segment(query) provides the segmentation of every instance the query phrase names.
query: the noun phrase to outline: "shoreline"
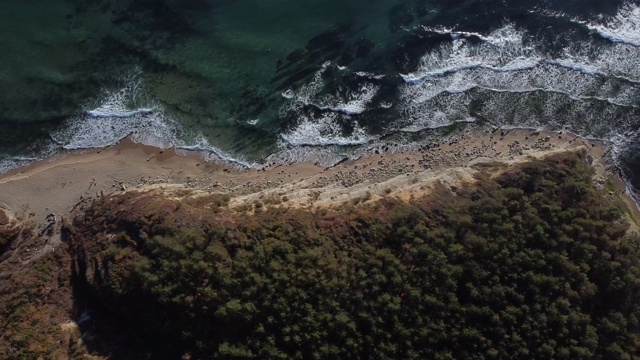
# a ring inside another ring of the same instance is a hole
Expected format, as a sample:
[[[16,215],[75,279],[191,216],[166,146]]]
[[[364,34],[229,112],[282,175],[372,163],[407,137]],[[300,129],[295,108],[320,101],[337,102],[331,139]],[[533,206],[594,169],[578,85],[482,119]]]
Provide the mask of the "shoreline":
[[[640,220],[640,211],[608,157],[608,148],[604,142],[582,138],[569,132],[540,131],[528,129],[512,129],[489,132],[478,130],[471,131],[452,137],[444,143],[393,149],[386,152],[366,154],[355,160],[345,160],[329,168],[306,162],[241,169],[236,166],[205,161],[203,154],[192,151],[158,148],[133,142],[127,137],[116,145],[104,148],[73,151],[0,174],[0,208],[12,218],[25,219],[31,218],[40,223],[46,223],[47,216],[68,217],[73,210],[94,198],[125,191],[140,191],[155,190],[167,192],[167,196],[175,196],[176,190],[183,190],[191,194],[225,193],[231,195],[231,208],[246,208],[258,204],[272,205],[284,203],[289,206],[302,207],[330,207],[335,204],[375,200],[386,195],[405,199],[426,193],[440,182],[451,187],[463,181],[473,180],[473,175],[486,166],[504,167],[553,153],[585,149],[593,161],[592,165],[596,172],[596,181],[601,187],[611,180],[635,218]]]

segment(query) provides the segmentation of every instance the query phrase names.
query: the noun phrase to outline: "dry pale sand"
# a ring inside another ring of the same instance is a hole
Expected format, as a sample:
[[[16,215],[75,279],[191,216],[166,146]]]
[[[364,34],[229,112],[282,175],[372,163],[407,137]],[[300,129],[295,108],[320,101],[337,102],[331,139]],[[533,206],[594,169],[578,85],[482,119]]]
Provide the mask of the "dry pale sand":
[[[470,180],[483,164],[500,162],[503,168],[535,157],[539,158],[551,153],[584,148],[590,153],[600,185],[614,174],[605,161],[606,149],[601,144],[583,139],[569,133],[537,132],[528,129],[489,133],[483,132],[468,133],[451,142],[433,146],[418,147],[408,150],[391,149],[383,154],[373,154],[354,161],[347,161],[328,169],[308,163],[267,167],[263,169],[239,170],[230,166],[206,163],[196,154],[179,155],[172,149],[163,150],[123,140],[119,145],[105,149],[71,153],[8,172],[0,176],[0,206],[11,217],[22,219],[30,218],[43,225],[47,225],[47,216],[64,217],[94,198],[124,191],[162,191],[168,196],[183,194],[229,193],[232,197],[231,208],[244,207],[248,204],[281,205],[307,207],[329,207],[351,201],[372,201],[383,196],[406,198],[429,192],[438,182],[452,187],[461,181]]]

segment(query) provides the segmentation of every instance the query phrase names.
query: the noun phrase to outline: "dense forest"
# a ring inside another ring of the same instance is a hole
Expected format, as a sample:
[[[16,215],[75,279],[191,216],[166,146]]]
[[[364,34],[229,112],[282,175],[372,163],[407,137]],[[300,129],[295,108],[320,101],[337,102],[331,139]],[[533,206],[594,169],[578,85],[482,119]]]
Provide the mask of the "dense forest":
[[[569,153],[518,165],[498,174],[492,169],[477,174],[475,183],[434,189],[430,194],[406,202],[387,196],[380,200],[346,203],[331,209],[289,208],[286,202],[255,205],[241,209],[229,209],[229,196],[217,194],[203,196],[186,191],[169,199],[159,192],[129,192],[98,199],[62,225],[63,244],[41,258],[32,258],[16,244],[16,238],[38,240],[33,231],[0,225],[0,297],[0,359],[79,359],[91,354],[100,359],[389,359],[482,359],[487,358],[566,359],[630,359],[640,357],[639,297],[640,285],[640,238],[629,229],[627,210],[614,192],[594,186],[592,170],[580,154]]]
[[[640,283],[639,238],[626,235],[628,227],[616,198],[593,186],[591,169],[579,154],[565,154],[521,165],[495,177],[480,173],[477,183],[453,188],[441,188],[426,197],[407,202],[389,198],[373,203],[320,210],[257,207],[249,213],[228,212],[224,195],[193,197],[183,201],[167,200],[156,194],[125,194],[96,202],[69,228],[74,280],[135,342],[130,358],[203,359],[257,358],[274,359],[385,359],[583,358],[628,359],[640,356],[639,297]]]

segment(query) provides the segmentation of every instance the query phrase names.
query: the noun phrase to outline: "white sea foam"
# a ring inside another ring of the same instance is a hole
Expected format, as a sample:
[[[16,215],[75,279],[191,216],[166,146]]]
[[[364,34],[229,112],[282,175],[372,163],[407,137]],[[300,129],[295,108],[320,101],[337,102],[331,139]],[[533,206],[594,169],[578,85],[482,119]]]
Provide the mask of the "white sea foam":
[[[17,156],[5,154],[0,154],[0,174],[1,174],[13,169],[28,165],[29,164],[50,157],[54,155],[58,149],[57,145],[52,142],[42,144],[39,154]]]
[[[200,134],[188,145],[183,144],[175,146],[177,150],[190,151],[198,152],[204,154],[205,161],[212,162],[219,162],[233,164],[245,168],[259,167],[256,163],[247,161],[239,157],[230,154],[222,150],[211,145],[207,139],[202,135]]]
[[[588,28],[596,32],[601,36],[614,42],[628,44],[633,46],[640,47],[640,5],[629,2],[621,6],[616,16],[603,23],[583,22]]]
[[[487,36],[478,36],[484,41],[478,45],[472,45],[466,38],[458,38],[449,43],[444,44],[423,56],[417,70],[411,73],[400,75],[406,83],[415,84],[432,78],[444,76],[449,73],[478,68],[486,68],[498,71],[513,71],[526,69],[536,66],[542,58],[535,48],[526,42],[522,31],[517,30],[513,24],[508,24],[494,31]],[[470,34],[461,32],[460,34]]]
[[[68,121],[66,126],[51,135],[52,139],[58,146],[68,150],[92,148],[100,148],[116,144],[125,137],[130,136],[132,141],[160,148],[174,147],[178,150],[189,151],[195,151],[203,153],[208,160],[235,164],[244,167],[252,167],[257,165],[233,156],[213,146],[201,135],[191,136],[192,140],[187,140],[180,136],[184,134],[179,124],[166,115],[161,106],[152,100],[147,99],[138,77],[131,77],[129,83],[122,89],[115,92],[105,93],[98,106]],[[257,124],[258,119],[247,121],[252,125]]]
[[[454,93],[465,92],[475,88],[481,88],[496,91],[520,92],[541,91],[559,92],[564,93],[576,100],[583,100],[596,99],[610,102],[618,105],[635,107],[640,95],[640,85],[621,81],[601,76],[590,76],[583,71],[574,70],[574,67],[552,61],[547,63],[542,63],[537,66],[526,71],[508,72],[495,72],[489,69],[482,68],[462,70],[445,76],[426,80],[420,83],[412,84],[404,88],[404,95],[410,97],[412,102],[422,102],[444,93]]]
[[[361,114],[366,111],[380,88],[379,85],[365,82],[356,90],[339,89],[336,93],[320,95],[324,86],[323,75],[330,63],[325,63],[309,82],[296,91],[292,91],[288,101],[280,110],[281,117],[294,118],[297,122],[294,128],[282,134],[281,138],[287,146],[324,146],[337,145],[344,146],[364,144],[374,138],[368,135],[358,122],[352,119],[351,116]],[[341,123],[350,122],[351,131],[346,134]],[[311,110],[313,109],[321,110],[321,112]]]
[[[640,66],[638,66],[640,57],[640,48],[627,45],[628,44],[612,44],[608,46],[595,46],[590,43],[583,42],[565,50],[563,55],[556,59],[548,59],[548,61],[554,61],[558,64],[587,74],[614,77],[636,83],[640,83]]]
[[[496,126],[503,127],[507,126],[518,127],[538,127],[552,130],[568,128],[580,135],[601,139],[607,139],[617,133],[629,130],[637,119],[633,112],[621,112],[618,107],[605,102],[589,101],[575,101],[561,93],[552,93],[538,92],[528,93],[524,96],[514,96],[510,93],[486,92],[478,95],[483,97],[483,107],[477,110],[483,117],[489,119]]]
[[[356,72],[355,74],[360,77],[365,77],[371,79],[380,80],[386,77],[382,74],[376,74],[368,72],[362,71],[358,71],[360,72]]]
[[[140,97],[140,85],[134,82],[118,91],[106,94],[98,106],[67,122],[67,126],[52,134],[52,138],[61,146],[66,149],[98,148],[113,145],[125,137],[131,135],[134,141],[163,148],[173,146],[177,137],[178,125],[165,117],[164,113],[157,104],[148,103],[136,108],[130,108],[127,104],[134,104]]]
[[[283,141],[292,146],[318,146],[339,145],[343,146],[348,145],[358,145],[366,143],[372,139],[356,121],[352,121],[353,131],[349,134],[344,134],[343,127],[338,123],[340,115],[336,113],[326,113],[319,119],[304,114],[300,114],[298,125],[292,130],[280,135]]]
[[[331,62],[324,62],[320,70],[315,73],[313,79],[308,83],[302,86],[298,91],[294,93],[294,98],[297,102],[301,103],[306,104],[312,103],[314,99],[322,90],[324,85],[323,76],[326,71],[331,64]]]
[[[478,88],[472,91],[450,94],[441,94],[422,102],[406,102],[403,107],[407,123],[399,130],[406,131],[418,131],[429,128],[438,128],[460,122],[474,121],[478,117],[490,122],[493,126],[502,127],[561,129],[567,127],[583,136],[589,136],[605,140],[619,131],[632,128],[637,121],[637,112],[629,111],[620,111],[619,107],[606,101],[595,100],[587,101],[578,101],[560,92],[535,91],[518,93],[498,91]]]
[[[105,117],[97,118],[90,116],[84,116],[72,120],[68,126],[61,131],[52,134],[53,139],[67,149],[99,148],[113,145],[131,134],[133,141],[163,148],[172,146],[175,138],[176,128],[163,117],[162,112],[155,112],[142,115],[138,114],[126,117]]]
[[[380,108],[387,109],[391,108],[393,105],[393,103],[389,102],[384,102],[380,103]]]
[[[4,173],[8,171],[28,164],[35,161],[40,160],[40,158],[36,158],[20,157],[17,158],[13,157],[8,157],[0,160],[0,174]]]
[[[603,134],[606,128],[616,129],[616,121],[625,124],[631,123],[632,119],[622,119],[615,111],[616,106],[637,107],[640,101],[639,66],[640,53],[638,49],[624,44],[612,44],[607,47],[591,47],[589,43],[578,44],[566,49],[562,56],[553,58],[543,53],[533,40],[525,41],[526,34],[508,24],[486,36],[444,29],[442,30],[461,35],[451,43],[440,46],[424,55],[416,72],[402,76],[406,83],[401,89],[401,110],[405,118],[402,130],[411,131],[444,126],[459,122],[471,120],[469,114],[477,104],[483,104],[483,112],[478,114],[500,126],[551,126],[568,122],[582,130],[582,134]],[[594,110],[595,106],[605,107],[613,120],[602,120],[602,111]],[[484,41],[475,45],[464,38],[476,36]],[[529,113],[541,103],[544,109]],[[579,120],[562,120],[574,116]],[[599,101],[609,105],[596,105]]]
[[[321,69],[316,72],[312,80],[302,86],[296,91],[289,89],[281,94],[284,98],[289,100],[279,110],[280,117],[287,117],[291,112],[295,114],[301,112],[306,105],[312,104],[314,100],[321,91],[324,84],[322,77],[327,68],[330,64],[330,62],[325,62],[321,68]]]
[[[410,132],[414,132],[429,128],[436,128],[448,126],[458,122],[468,122],[473,120],[469,115],[469,111],[468,107],[471,100],[470,95],[464,92],[460,92],[446,96],[435,96],[423,101],[413,101],[410,95],[405,93],[403,97],[406,102],[402,106],[402,110],[404,117],[404,123],[400,123],[400,130]]]
[[[158,109],[154,108],[141,108],[133,110],[125,111],[120,111],[112,109],[96,109],[85,112],[88,115],[95,118],[123,118],[132,117],[138,115],[145,115],[154,113]]]
[[[487,43],[498,46],[503,46],[510,42],[519,42],[522,40],[519,33],[515,29],[514,24],[507,24],[507,25],[496,30],[486,36],[480,33],[463,31],[457,31],[452,28],[444,27],[434,27],[422,26],[423,29],[430,32],[438,33],[444,35],[450,35],[452,39],[476,37],[481,40]]]
[[[561,11],[545,8],[547,7],[541,6],[533,6],[535,7],[527,11],[527,12],[531,14],[545,16],[551,18],[555,18],[559,19],[568,17],[567,16],[567,14]]]
[[[131,73],[125,74],[121,80],[125,85],[118,91],[105,91],[95,106],[76,117],[68,120],[66,125],[51,135],[52,139],[62,148],[70,150],[74,149],[97,148],[114,145],[127,136],[131,136],[133,141],[163,148],[175,145],[180,127],[165,115],[160,104],[146,96],[142,82],[139,69],[134,69]]]
[[[640,57],[640,48],[634,47],[624,44],[613,44],[609,46],[595,46],[588,42],[579,43],[565,50],[563,55],[559,57],[551,57],[539,50],[543,46],[538,46],[530,39],[528,44],[522,41],[527,35],[512,26],[508,25],[493,32],[502,36],[491,35],[492,43],[483,43],[479,45],[473,45],[465,39],[455,40],[451,43],[443,45],[424,55],[417,70],[408,74],[399,74],[407,84],[415,84],[461,71],[479,69],[490,70],[494,72],[512,72],[532,69],[543,63],[551,63],[588,74],[615,77],[633,82],[640,82],[640,67],[637,62]]]
[[[306,162],[313,162],[320,166],[330,167],[343,160],[352,156],[352,154],[348,154],[336,152],[336,149],[329,147],[292,147],[283,141],[279,146],[280,150],[270,155],[265,159],[265,163],[270,164],[288,164]]]
[[[317,71],[311,81],[303,85],[298,91],[288,90],[282,94],[283,98],[293,100],[280,109],[281,116],[285,116],[290,111],[298,112],[303,106],[312,106],[322,110],[338,112],[350,115],[360,114],[365,111],[379,90],[381,86],[370,83],[365,83],[358,89],[354,91],[350,90],[339,90],[336,94],[320,95],[324,86],[323,75],[331,63],[326,61],[318,72]],[[373,77],[379,79],[378,75],[366,73],[362,73],[361,76],[366,77]]]
[[[292,99],[294,97],[294,93],[293,90],[289,89],[281,93],[282,97],[288,99]]]
[[[570,54],[566,56],[568,57],[557,59],[547,60],[547,63],[553,64],[567,68],[573,70],[581,72],[588,75],[596,75],[607,76],[602,70],[592,63],[583,62],[582,59],[576,59],[576,57]]]
[[[376,94],[380,87],[380,86],[368,83],[362,85],[361,88],[356,91],[343,91],[344,95],[342,94],[330,95],[322,97],[311,103],[306,104],[317,107],[318,109],[344,113],[344,114],[353,115],[360,114],[367,110],[368,106]]]

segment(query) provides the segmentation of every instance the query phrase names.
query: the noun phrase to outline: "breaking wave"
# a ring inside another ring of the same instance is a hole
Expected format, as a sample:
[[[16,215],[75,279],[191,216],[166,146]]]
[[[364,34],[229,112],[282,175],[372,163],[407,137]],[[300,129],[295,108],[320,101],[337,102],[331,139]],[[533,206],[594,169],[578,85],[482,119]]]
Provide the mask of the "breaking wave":
[[[508,21],[492,31],[482,32],[436,26],[419,28],[426,44],[430,44],[429,36],[437,37],[437,45],[426,46],[415,67],[402,73],[379,73],[392,67],[362,68],[358,62],[346,62],[346,58],[332,57],[303,83],[292,82],[277,90],[280,96],[277,117],[268,112],[252,114],[241,122],[245,130],[277,129],[277,151],[263,160],[268,162],[315,161],[326,165],[371,149],[387,135],[410,133],[411,142],[424,130],[445,128],[458,123],[477,123],[506,128],[515,127],[555,130],[569,129],[583,136],[610,140],[621,147],[620,138],[631,138],[640,126],[640,6],[626,2],[614,16],[593,20],[569,19],[565,13],[538,10],[544,16],[573,21],[572,30],[584,26],[579,33],[568,36],[562,30],[550,37],[558,40],[554,44]],[[258,165],[215,147],[215,141],[195,131],[189,132],[158,103],[146,95],[138,71],[123,81],[126,85],[123,89],[106,93],[85,111],[69,121],[51,136],[55,151],[47,151],[47,155],[63,149],[97,148],[112,145],[129,135],[137,143],[202,152],[210,161],[224,161],[248,168]],[[0,170],[31,161],[32,157],[4,158]]]
[[[439,77],[465,70],[482,68],[498,71],[514,71],[528,69],[534,67],[540,62],[541,58],[534,47],[528,44],[525,40],[524,33],[516,30],[514,24],[508,24],[494,31],[488,36],[478,36],[483,42],[479,45],[473,45],[465,38],[460,38],[455,34],[464,34],[468,37],[472,34],[450,31],[453,41],[440,46],[422,57],[417,70],[413,73],[400,75],[406,83],[414,84],[419,83],[431,78]]]
[[[586,22],[581,22],[586,26],[600,35],[600,36],[613,42],[627,44],[633,46],[640,47],[640,5],[629,2],[621,6],[616,16],[602,23]]]
[[[498,126],[528,126],[541,127],[576,126],[582,135],[613,135],[637,122],[637,111],[629,111],[638,107],[640,96],[640,86],[638,69],[640,53],[626,45],[616,44],[595,49],[583,43],[566,49],[561,57],[552,57],[542,51],[543,47],[510,23],[484,36],[468,33],[451,31],[453,41],[435,48],[423,56],[416,71],[401,76],[405,83],[400,90],[401,110],[404,118],[400,129],[404,131],[418,131],[422,129],[446,126],[459,122],[475,121],[480,117]],[[472,43],[464,37],[477,36],[483,41],[478,44]],[[616,115],[603,125],[602,117]],[[624,112],[631,114],[626,116],[617,115]]]
[[[78,116],[67,121],[67,125],[52,134],[52,139],[64,149],[68,150],[94,148],[100,148],[113,145],[129,135],[133,141],[162,148],[166,148],[176,145],[180,126],[166,117],[160,104],[146,98],[137,73],[127,78],[128,83],[119,91],[106,92],[95,108],[86,111]]]
[[[352,130],[348,133],[339,122],[340,118],[339,114],[333,113],[328,113],[319,118],[310,116],[300,115],[299,122],[294,129],[281,135],[282,140],[287,144],[291,146],[323,146],[334,145],[349,146],[365,144],[376,137],[367,134],[357,121],[353,120],[350,123]]]
[[[31,157],[3,157],[0,163],[0,173],[49,157],[63,150],[72,150],[102,148],[114,145],[127,137],[135,142],[160,148],[169,148],[174,147],[178,150],[200,152],[209,161],[229,163],[242,167],[253,167],[258,165],[246,161],[209,144],[208,140],[200,134],[191,135],[184,131],[179,123],[166,114],[161,105],[148,97],[144,92],[138,70],[125,78],[128,83],[118,91],[106,91],[100,100],[96,101],[98,105],[67,121],[61,128],[50,134],[52,140],[41,153]]]
[[[193,142],[193,144],[187,145],[176,145],[176,149],[185,151],[196,152],[203,154],[205,161],[212,162],[219,162],[231,164],[244,168],[258,167],[259,164],[247,161],[240,157],[235,156],[211,145],[207,139],[203,135],[198,135]]]
[[[336,93],[322,94],[324,86],[323,74],[332,63],[326,62],[309,82],[296,91],[289,90],[282,96],[289,100],[280,110],[280,117],[285,118],[292,118],[295,124],[293,128],[281,134],[281,139],[289,146],[325,146],[334,145],[349,146],[365,144],[376,137],[368,135],[357,120],[353,119],[352,115],[359,115],[368,110],[371,103],[381,86],[366,81],[356,90],[339,89]],[[357,76],[370,78],[361,74]]]

